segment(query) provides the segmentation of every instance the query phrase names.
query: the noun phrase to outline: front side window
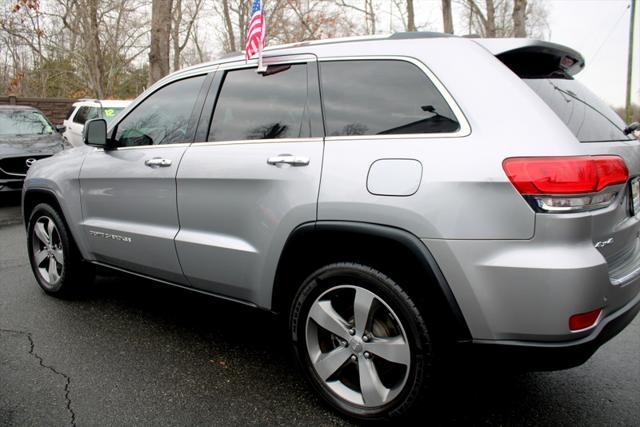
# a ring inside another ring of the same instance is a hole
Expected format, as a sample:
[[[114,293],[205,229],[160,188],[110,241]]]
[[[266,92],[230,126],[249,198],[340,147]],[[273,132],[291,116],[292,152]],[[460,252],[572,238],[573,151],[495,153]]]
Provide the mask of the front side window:
[[[189,122],[201,87],[205,79],[204,75],[177,81],[163,87],[148,97],[124,118],[117,126],[113,138],[116,145],[121,147],[128,146],[142,146],[191,142],[192,137],[189,127]]]
[[[408,62],[395,60],[354,60],[321,62],[320,72],[327,136],[340,136],[398,134],[448,133],[457,131],[460,127],[452,110],[429,78],[416,66]]]
[[[265,74],[258,74],[255,69],[243,69],[226,72],[217,101],[209,132],[208,141],[252,140],[257,139],[302,138],[311,136],[308,99],[307,68],[306,64],[271,66]]]
[[[53,127],[45,117],[40,113],[36,111],[24,110],[0,110],[0,135],[5,136],[30,135],[45,135],[53,133]]]
[[[81,106],[78,110],[74,118],[73,117],[73,122],[76,123],[84,125],[87,120],[89,119],[90,107],[85,106]]]

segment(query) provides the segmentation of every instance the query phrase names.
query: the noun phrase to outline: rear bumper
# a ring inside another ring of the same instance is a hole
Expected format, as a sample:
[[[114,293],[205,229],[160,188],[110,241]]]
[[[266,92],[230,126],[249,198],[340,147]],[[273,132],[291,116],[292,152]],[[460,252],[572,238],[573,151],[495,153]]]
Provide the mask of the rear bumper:
[[[574,341],[558,342],[502,341],[476,340],[463,344],[465,357],[471,356],[475,362],[521,370],[554,370],[571,368],[582,364],[590,358],[601,346],[619,333],[632,322],[640,310],[640,292],[636,297],[623,307],[603,318],[590,334]]]

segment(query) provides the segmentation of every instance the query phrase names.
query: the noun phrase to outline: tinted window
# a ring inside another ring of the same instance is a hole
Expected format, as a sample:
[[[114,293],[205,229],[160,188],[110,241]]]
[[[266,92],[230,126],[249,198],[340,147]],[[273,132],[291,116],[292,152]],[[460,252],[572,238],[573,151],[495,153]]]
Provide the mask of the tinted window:
[[[84,106],[79,108],[73,120],[73,122],[80,124],[84,124],[89,118],[88,117],[90,111],[90,107],[89,107]]]
[[[139,146],[191,142],[193,136],[189,129],[189,121],[200,89],[206,76],[199,76],[178,81],[165,86],[148,97],[124,118],[117,126],[114,139],[118,146]]]
[[[256,73],[255,69],[245,69],[226,72],[216,105],[209,133],[209,141],[217,141],[311,137],[307,87],[307,64],[296,64],[274,67],[270,74],[263,75]]]
[[[624,135],[623,130],[626,126],[623,121],[609,106],[576,80],[558,79],[523,79],[556,114],[579,140],[583,142],[600,142],[631,139],[631,136]]]
[[[73,107],[70,107],[66,115],[66,118],[67,120],[71,119],[72,116],[74,111],[75,111],[75,107],[71,106]]]
[[[419,68],[412,64],[403,61],[368,60],[364,61],[345,61],[323,62],[320,69],[327,136],[394,134],[437,133],[453,132],[459,129],[459,124],[450,108],[433,84]]]
[[[0,110],[0,135],[4,136],[13,135],[40,135],[53,133],[53,128],[46,118],[40,113],[36,111],[24,110]]]

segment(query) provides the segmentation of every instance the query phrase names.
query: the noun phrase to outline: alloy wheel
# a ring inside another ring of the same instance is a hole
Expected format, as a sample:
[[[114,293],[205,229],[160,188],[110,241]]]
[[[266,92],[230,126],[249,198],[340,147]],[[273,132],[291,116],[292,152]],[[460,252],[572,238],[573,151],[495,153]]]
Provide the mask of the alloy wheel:
[[[314,301],[308,313],[306,325],[306,343],[309,358],[314,371],[324,386],[337,396],[352,404],[370,408],[382,406],[390,402],[401,393],[406,383],[409,373],[411,358],[411,351],[406,333],[398,317],[388,304],[377,295],[369,290],[359,286],[343,285],[328,289]]]
[[[62,276],[64,265],[64,253],[60,236],[54,220],[47,216],[41,216],[34,224],[32,231],[32,251],[34,264],[39,274],[48,286],[54,286],[59,282]]]

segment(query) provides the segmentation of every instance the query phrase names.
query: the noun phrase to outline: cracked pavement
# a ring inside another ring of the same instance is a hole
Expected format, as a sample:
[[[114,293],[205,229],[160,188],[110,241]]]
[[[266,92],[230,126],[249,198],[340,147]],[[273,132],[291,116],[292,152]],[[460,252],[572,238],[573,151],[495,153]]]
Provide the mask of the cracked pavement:
[[[38,287],[28,265],[23,225],[0,225],[0,426],[29,425],[83,426],[140,425],[344,425],[348,423],[324,406],[302,380],[293,363],[278,320],[270,314],[146,281],[122,276],[101,277],[76,298],[64,300],[48,297]],[[445,374],[445,381],[423,406],[423,422],[439,425],[466,424],[515,425],[637,425],[640,418],[640,316],[620,335],[600,349],[586,365],[566,371],[504,375],[487,372]]]

